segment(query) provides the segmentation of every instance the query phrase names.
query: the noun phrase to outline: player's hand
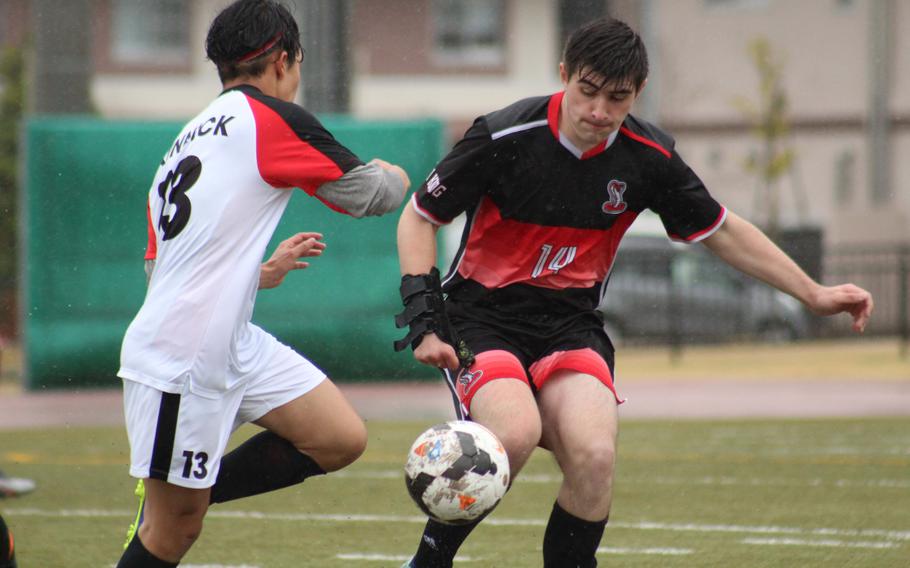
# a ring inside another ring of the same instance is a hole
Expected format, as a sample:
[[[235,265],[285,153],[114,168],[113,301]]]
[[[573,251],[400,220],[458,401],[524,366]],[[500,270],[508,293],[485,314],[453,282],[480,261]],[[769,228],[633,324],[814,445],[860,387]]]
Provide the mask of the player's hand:
[[[377,158],[370,160],[370,164],[374,164],[379,166],[386,170],[394,172],[401,177],[404,183],[406,192],[408,190],[411,184],[410,183],[409,177],[405,171],[399,166],[390,163],[384,160]]]
[[[874,305],[871,293],[853,284],[845,284],[836,286],[820,286],[814,295],[809,306],[810,310],[817,315],[827,316],[842,313],[849,313],[853,320],[853,330],[862,334],[870,318]]]
[[[459,365],[459,360],[453,347],[440,339],[435,333],[430,333],[425,335],[418,346],[414,351],[414,357],[421,363],[441,369],[446,368],[452,370],[457,369]]]
[[[320,256],[327,245],[321,241],[324,235],[314,232],[302,232],[294,235],[280,243],[270,258],[260,268],[259,289],[267,289],[279,286],[290,271],[303,269],[309,267],[309,262],[298,260],[302,258]]]

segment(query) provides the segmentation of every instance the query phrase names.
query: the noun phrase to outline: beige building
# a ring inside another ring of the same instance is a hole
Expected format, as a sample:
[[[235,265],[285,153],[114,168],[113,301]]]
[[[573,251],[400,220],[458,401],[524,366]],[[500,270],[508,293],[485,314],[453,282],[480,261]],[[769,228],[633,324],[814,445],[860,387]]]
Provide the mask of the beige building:
[[[910,243],[910,163],[905,157],[910,155],[910,39],[899,31],[910,29],[910,3],[898,0],[675,0],[653,2],[651,47],[658,64],[652,83],[657,83],[655,110],[658,121],[677,135],[681,151],[714,191],[734,209],[762,222],[762,199],[757,199],[755,178],[744,174],[743,160],[761,148],[758,139],[749,132],[742,113],[733,102],[739,97],[758,100],[758,73],[746,54],[749,41],[764,37],[782,64],[782,85],[788,101],[792,132],[788,141],[796,156],[791,173],[781,179],[781,214],[786,226],[806,222],[822,225],[829,244],[898,242]],[[883,119],[880,128],[873,128],[877,112]]]
[[[749,157],[760,155],[763,147],[743,111],[741,101],[759,102],[759,74],[749,54],[749,43],[763,38],[780,64],[781,85],[788,101],[790,132],[780,143],[793,151],[793,167],[778,181],[780,222],[784,228],[808,224],[823,227],[826,243],[910,243],[910,122],[910,38],[900,30],[910,30],[910,2],[900,0],[448,0],[348,0],[347,11],[350,113],[362,118],[440,117],[450,125],[453,138],[476,116],[526,96],[556,92],[560,87],[557,71],[564,31],[585,17],[577,11],[605,9],[631,23],[647,39],[653,70],[637,111],[676,135],[679,150],[718,198],[734,210],[760,224],[766,223],[768,202],[757,179],[743,166]],[[202,48],[208,23],[227,0],[87,0],[92,10],[93,39],[90,96],[100,115],[111,118],[182,119],[196,112],[220,87]],[[22,37],[30,19],[29,0],[0,0],[0,37],[6,44]],[[314,5],[331,5],[331,0],[289,0],[301,20]]]

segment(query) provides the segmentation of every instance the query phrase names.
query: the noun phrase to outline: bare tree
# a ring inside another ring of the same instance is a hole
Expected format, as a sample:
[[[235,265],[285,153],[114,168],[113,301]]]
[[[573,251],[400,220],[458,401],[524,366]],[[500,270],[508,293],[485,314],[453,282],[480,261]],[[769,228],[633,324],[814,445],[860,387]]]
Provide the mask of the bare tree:
[[[762,37],[751,41],[747,50],[759,76],[758,102],[754,102],[744,97],[737,98],[734,103],[746,116],[753,125],[753,132],[759,142],[759,148],[746,159],[745,167],[748,172],[756,177],[757,188],[755,198],[755,208],[759,223],[772,239],[776,239],[781,235],[782,179],[788,174],[793,175],[797,155],[790,144],[789,135],[788,99],[782,84],[783,63],[773,52],[768,41]],[[800,184],[791,179],[796,211],[799,219],[804,222],[807,214],[807,206]]]

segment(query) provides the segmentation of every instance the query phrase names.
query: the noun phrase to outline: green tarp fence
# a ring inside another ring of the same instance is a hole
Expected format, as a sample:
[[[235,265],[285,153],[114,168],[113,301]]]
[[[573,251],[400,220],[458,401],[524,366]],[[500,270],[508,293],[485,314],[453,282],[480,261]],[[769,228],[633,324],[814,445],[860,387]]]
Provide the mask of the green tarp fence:
[[[146,244],[146,198],[153,174],[183,124],[174,122],[114,122],[88,118],[40,117],[26,122],[24,185],[22,204],[22,258],[21,299],[27,388],[32,389],[117,385],[120,343],[125,329],[143,301],[145,287],[143,256]],[[333,212],[318,201],[297,190],[268,250],[296,231],[323,232],[328,250],[306,270],[291,273],[280,288],[260,291],[254,321],[302,353],[337,380],[398,380],[431,377],[433,372],[415,363],[409,352],[394,353],[391,342],[404,334],[394,327],[393,316],[399,310],[397,254],[395,244],[397,213],[378,218],[356,219]],[[359,121],[345,117],[323,117],[324,125],[365,161],[376,156],[404,166],[416,187],[443,154],[443,129],[439,120]]]

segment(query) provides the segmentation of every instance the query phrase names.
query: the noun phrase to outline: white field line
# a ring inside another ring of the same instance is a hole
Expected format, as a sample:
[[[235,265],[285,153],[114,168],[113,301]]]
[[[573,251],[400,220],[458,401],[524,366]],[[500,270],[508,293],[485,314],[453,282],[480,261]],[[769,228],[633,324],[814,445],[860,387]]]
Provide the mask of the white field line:
[[[181,568],[259,568],[259,566],[251,565],[233,565],[211,564],[181,564]]]
[[[640,478],[633,481],[638,484],[677,485],[731,486],[770,487],[822,487],[855,488],[904,489],[910,489],[910,480],[902,479],[824,480],[816,478],[805,480],[798,480],[783,478],[741,478],[721,476],[708,476],[699,478],[676,478],[668,477]]]
[[[373,553],[340,553],[334,557],[341,560],[364,561],[381,561],[404,562],[410,559],[412,555],[392,555]],[[479,558],[475,558],[468,556],[459,556],[454,557],[455,562],[476,562],[482,560]]]
[[[595,551],[599,554],[633,555],[668,555],[672,556],[693,554],[694,550],[690,549],[670,548],[630,548],[608,547],[600,547]]]
[[[181,568],[261,568],[256,565],[249,565],[245,564],[241,565],[234,565],[212,564],[180,564]],[[110,568],[116,568],[116,565],[110,565]]]
[[[691,549],[669,548],[630,548],[608,547],[599,547],[596,552],[600,554],[625,555],[655,555],[672,556],[689,555],[695,552]],[[411,555],[395,555],[372,553],[341,553],[334,557],[341,560],[358,561],[374,561],[403,562],[410,559]],[[475,558],[467,556],[456,556],[455,562],[478,562],[482,560],[481,558]]]
[[[777,487],[816,487],[910,489],[910,480],[905,479],[823,480],[819,479],[799,480],[783,478],[741,478],[721,476],[706,476],[699,478],[652,477],[629,480],[624,483],[633,484],[726,486]],[[332,473],[332,478],[363,479],[403,479],[403,470],[384,470],[382,471],[344,471]],[[516,478],[519,483],[546,484],[561,482],[561,476],[549,474],[523,474]]]
[[[409,555],[391,555],[367,553],[343,553],[335,555],[335,558],[342,560],[375,561],[380,561],[403,562],[408,560],[412,557]]]
[[[685,532],[728,533],[777,534],[820,536],[834,536],[850,538],[861,537],[867,537],[882,538],[887,540],[910,541],[910,531],[897,531],[877,529],[853,529],[809,528],[805,529],[794,527],[772,526],[720,525],[661,523],[646,521],[641,521],[637,523],[610,522],[610,527],[644,530],[660,530]]]
[[[747,538],[740,541],[746,544],[779,546],[783,545],[792,546],[825,547],[863,548],[880,549],[897,548],[901,545],[891,542],[879,542],[859,541],[851,542],[839,540],[812,540],[785,538]]]
[[[211,564],[180,564],[181,568],[260,568],[259,566],[253,565],[233,565]],[[110,565],[110,568],[116,568],[116,565]]]
[[[910,531],[902,531],[879,529],[804,528],[780,526],[679,523],[668,523],[648,521],[631,522],[611,521],[609,527],[624,529],[708,533],[733,533],[771,535],[853,538],[878,538],[891,541],[910,541]],[[247,519],[295,522],[302,521],[310,522],[365,523],[396,523],[423,524],[427,521],[425,516],[358,514],[315,514],[293,513],[269,513],[253,511],[224,511],[212,510],[206,516],[210,518]],[[115,517],[132,518],[134,511],[116,510],[80,509],[46,510],[34,508],[5,509],[6,516],[73,517]],[[490,517],[484,521],[484,526],[545,526],[546,519],[523,519]]]

